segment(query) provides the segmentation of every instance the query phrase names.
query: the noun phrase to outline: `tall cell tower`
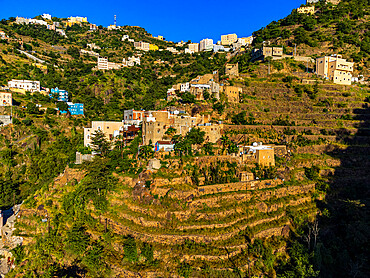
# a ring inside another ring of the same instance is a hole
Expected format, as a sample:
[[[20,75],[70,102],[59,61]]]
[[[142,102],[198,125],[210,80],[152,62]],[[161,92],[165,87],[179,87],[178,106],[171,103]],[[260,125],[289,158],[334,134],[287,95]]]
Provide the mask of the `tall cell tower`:
[[[114,15],[114,24],[116,27],[116,15]]]

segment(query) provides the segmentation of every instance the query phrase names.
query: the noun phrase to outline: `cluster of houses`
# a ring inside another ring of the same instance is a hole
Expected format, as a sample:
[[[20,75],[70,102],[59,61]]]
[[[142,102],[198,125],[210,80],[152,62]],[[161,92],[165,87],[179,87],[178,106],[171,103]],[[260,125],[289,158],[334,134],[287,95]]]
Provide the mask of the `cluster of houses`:
[[[62,29],[58,28],[56,28],[61,26],[60,22],[53,22],[50,14],[43,14],[42,16],[44,20],[40,20],[31,18],[17,17],[15,23],[18,24],[23,24],[27,25],[31,24],[42,25],[47,27],[47,29],[52,30],[56,32],[65,37],[67,37],[65,31]],[[45,20],[47,20],[49,21],[45,21]]]
[[[134,138],[142,126],[143,145],[153,144],[155,151],[163,150],[172,151],[174,146],[171,140],[171,136],[178,135],[185,136],[192,128],[196,127],[205,132],[205,141],[215,143],[221,136],[221,131],[223,127],[222,123],[211,123],[209,118],[199,115],[193,117],[180,110],[173,109],[158,111],[154,111],[134,110],[124,110],[124,117],[123,122],[93,121],[91,127],[84,129],[84,147],[91,147],[91,140],[93,135],[97,130],[101,130],[106,136],[107,140],[115,141],[120,135],[125,144]]]
[[[237,86],[232,86],[219,83],[219,75],[217,70],[211,74],[207,74],[200,76],[198,76],[188,82],[176,84],[170,88],[167,92],[167,101],[170,101],[179,99],[181,94],[188,92],[194,96],[196,100],[200,100],[200,101],[205,99],[205,95],[207,92],[210,98],[216,98],[218,101],[220,98],[220,93],[224,93],[229,103],[239,103],[240,99],[240,93],[242,93],[242,88]],[[225,70],[225,74],[230,77],[239,77],[238,64],[226,64]]]
[[[75,103],[69,102],[69,96],[67,90],[61,90],[58,88],[51,89],[41,87],[40,81],[26,80],[19,80],[13,79],[10,81],[8,81],[8,86],[3,88],[3,92],[0,92],[0,106],[12,106],[12,92],[17,92],[25,95],[27,91],[32,93],[36,92],[40,92],[41,94],[48,95],[50,98],[55,97],[57,101],[61,101],[67,103],[68,107],[68,111],[60,111],[61,114],[64,114],[68,112],[72,115],[84,115],[83,104],[81,103]]]

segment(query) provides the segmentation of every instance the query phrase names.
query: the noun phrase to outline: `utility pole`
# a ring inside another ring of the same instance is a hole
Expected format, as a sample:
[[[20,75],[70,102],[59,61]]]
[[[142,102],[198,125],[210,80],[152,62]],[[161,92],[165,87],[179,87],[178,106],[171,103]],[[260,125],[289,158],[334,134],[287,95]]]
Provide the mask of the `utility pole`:
[[[270,59],[268,62],[268,75],[270,75]]]
[[[296,43],[295,43],[294,56],[296,56]]]
[[[309,59],[307,59],[307,76],[309,71],[308,67],[309,65],[308,66],[309,62]]]

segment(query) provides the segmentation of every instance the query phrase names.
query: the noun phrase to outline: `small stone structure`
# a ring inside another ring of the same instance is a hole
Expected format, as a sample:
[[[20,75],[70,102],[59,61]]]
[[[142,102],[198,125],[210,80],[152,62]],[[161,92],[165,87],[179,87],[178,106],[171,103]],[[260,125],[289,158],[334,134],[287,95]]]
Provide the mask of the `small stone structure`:
[[[157,170],[161,168],[161,164],[159,159],[153,158],[154,159],[150,159],[147,167],[147,170]]]
[[[9,115],[0,115],[0,123],[3,123],[0,125],[4,125],[4,126],[12,123],[12,117]]]
[[[81,154],[80,152],[76,152],[76,160],[75,164],[82,164],[83,161],[92,161],[94,156],[95,155],[89,154]]]

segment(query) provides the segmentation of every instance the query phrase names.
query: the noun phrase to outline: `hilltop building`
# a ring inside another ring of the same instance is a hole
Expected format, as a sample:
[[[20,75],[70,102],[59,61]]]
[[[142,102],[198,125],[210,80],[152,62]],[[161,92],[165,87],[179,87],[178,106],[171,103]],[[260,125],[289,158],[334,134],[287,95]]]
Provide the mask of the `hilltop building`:
[[[330,56],[326,56],[316,59],[316,71],[317,75],[325,78],[332,81],[337,84],[347,85],[351,85],[352,74],[354,67],[354,62],[347,62],[345,58],[344,60],[341,55],[335,55]]]
[[[224,45],[230,45],[236,42],[237,42],[238,39],[236,34],[229,34],[225,35],[222,35],[221,38],[221,44]]]
[[[42,18],[46,19],[47,20],[52,20],[52,16],[49,14],[45,14],[45,12],[42,16]]]
[[[61,90],[58,88],[53,89],[52,87],[51,92],[49,95],[50,99],[55,93],[57,96],[57,100],[59,101],[68,102],[69,98],[68,96],[68,92],[65,90]]]
[[[213,49],[213,41],[214,40],[206,38],[208,39],[204,39],[200,41],[199,47],[199,51],[212,51]]]
[[[24,93],[27,91],[32,92],[36,92],[36,91],[40,92],[41,90],[40,81],[23,80],[19,80],[13,79],[12,80],[8,82],[8,87],[14,91]]]
[[[0,106],[12,106],[12,93],[10,92],[0,92]]]
[[[315,7],[313,6],[303,6],[298,8],[297,7],[297,12],[303,14],[309,14],[313,15],[315,12]]]
[[[199,43],[191,43],[187,45],[189,46],[188,47],[189,53],[195,53],[199,52]]]
[[[133,57],[129,57],[128,56],[127,61],[124,57],[122,61],[122,66],[127,67],[125,66],[129,67],[134,66],[136,63],[136,65],[140,65],[141,64],[140,57],[135,58],[137,57],[131,56]]]

